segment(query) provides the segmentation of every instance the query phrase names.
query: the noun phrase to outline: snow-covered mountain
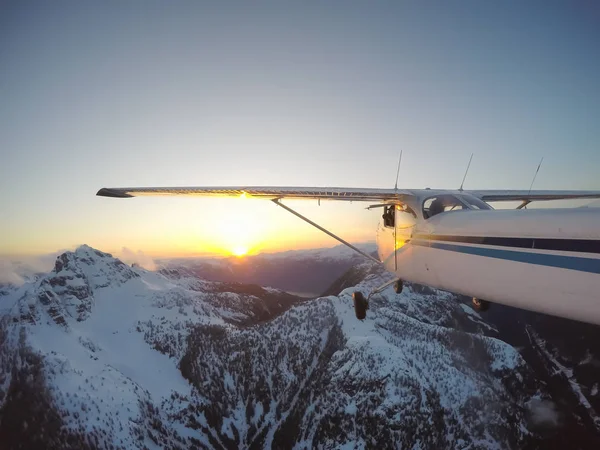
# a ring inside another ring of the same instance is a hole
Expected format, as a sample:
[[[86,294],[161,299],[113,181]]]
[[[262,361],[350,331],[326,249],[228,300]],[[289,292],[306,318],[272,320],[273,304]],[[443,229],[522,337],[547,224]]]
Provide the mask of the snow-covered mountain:
[[[308,301],[272,288],[201,280],[192,272],[180,268],[151,272],[125,264],[106,253],[85,246],[58,256],[54,270],[22,286],[9,288],[0,297],[0,448],[521,448],[539,444],[540,435],[532,428],[534,412],[549,394],[516,349],[493,337],[498,331],[451,294],[409,285],[399,297],[390,289],[372,298],[367,320],[360,322],[354,316],[351,294],[356,288],[366,294],[389,277],[368,262],[356,266],[337,285],[341,293]]]

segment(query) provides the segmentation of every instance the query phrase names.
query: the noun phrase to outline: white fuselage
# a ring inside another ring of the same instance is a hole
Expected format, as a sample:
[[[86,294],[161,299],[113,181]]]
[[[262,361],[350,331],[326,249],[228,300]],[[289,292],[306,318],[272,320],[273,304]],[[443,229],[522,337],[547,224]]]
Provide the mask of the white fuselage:
[[[388,270],[397,274],[400,279],[494,302],[596,324],[600,324],[600,209],[592,208],[560,209],[478,210],[447,211],[426,219],[418,209],[420,204],[413,208],[417,214],[396,210],[394,227],[380,225],[378,232],[378,246],[381,259]]]

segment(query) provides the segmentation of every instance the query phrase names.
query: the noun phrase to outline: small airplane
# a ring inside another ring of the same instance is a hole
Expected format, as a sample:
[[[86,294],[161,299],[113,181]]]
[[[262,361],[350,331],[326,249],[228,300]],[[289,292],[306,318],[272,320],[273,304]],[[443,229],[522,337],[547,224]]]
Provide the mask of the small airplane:
[[[600,191],[464,190],[421,190],[308,187],[235,187],[175,187],[103,188],[98,191],[97,196],[121,198],[150,195],[223,196],[268,199],[395,274],[398,278],[376,289],[366,298],[358,291],[353,294],[355,312],[358,319],[365,319],[369,296],[393,284],[397,293],[401,293],[404,280],[472,297],[475,308],[483,311],[493,302],[600,325],[600,208],[526,209],[527,205],[534,201],[600,198]],[[382,208],[383,214],[377,232],[378,259],[364,252],[282,203],[281,199],[309,199],[376,202],[367,209]],[[515,209],[494,210],[488,202],[519,201],[520,205]]]

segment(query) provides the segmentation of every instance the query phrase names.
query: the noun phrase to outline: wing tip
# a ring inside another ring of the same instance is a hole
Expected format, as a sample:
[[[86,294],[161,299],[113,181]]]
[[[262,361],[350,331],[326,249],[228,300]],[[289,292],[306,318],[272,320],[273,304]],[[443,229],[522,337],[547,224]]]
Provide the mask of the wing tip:
[[[102,188],[97,192],[96,196],[101,196],[115,198],[130,198],[134,197],[134,196],[120,190],[118,190],[107,188]]]

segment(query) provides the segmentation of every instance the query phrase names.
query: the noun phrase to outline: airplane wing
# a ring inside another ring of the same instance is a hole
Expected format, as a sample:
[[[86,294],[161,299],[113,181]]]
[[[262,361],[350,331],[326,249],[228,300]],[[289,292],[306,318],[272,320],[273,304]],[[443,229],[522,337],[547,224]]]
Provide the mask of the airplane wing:
[[[576,199],[587,199],[600,198],[600,191],[579,191],[557,190],[535,190],[531,191],[525,190],[465,190],[465,192],[479,198],[484,201],[488,202],[501,201],[520,201],[527,202],[549,200]]]
[[[128,198],[140,196],[169,196],[173,195],[182,196],[231,197],[237,197],[244,196],[265,199],[278,199],[282,198],[295,199],[313,199],[355,201],[376,201],[397,200],[404,195],[411,196],[425,190],[407,190],[364,188],[316,187],[227,186],[218,187],[142,187],[120,188],[103,188],[96,192],[98,196],[121,198]],[[462,191],[487,202],[502,201],[522,201],[526,202],[548,200],[600,198],[600,191],[530,190],[466,190]]]
[[[121,198],[127,198],[139,196],[168,196],[172,195],[185,196],[228,197],[239,197],[244,196],[265,199],[313,199],[355,201],[376,201],[395,200],[404,195],[411,195],[410,191],[392,189],[356,188],[322,187],[267,187],[245,186],[232,186],[230,187],[148,187],[126,188],[103,188],[96,192],[98,196]]]

